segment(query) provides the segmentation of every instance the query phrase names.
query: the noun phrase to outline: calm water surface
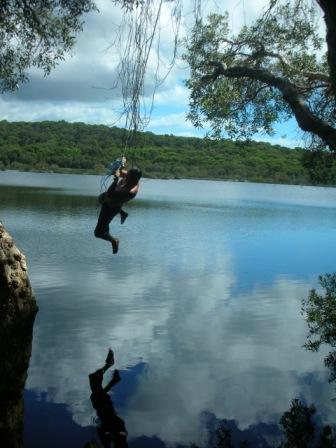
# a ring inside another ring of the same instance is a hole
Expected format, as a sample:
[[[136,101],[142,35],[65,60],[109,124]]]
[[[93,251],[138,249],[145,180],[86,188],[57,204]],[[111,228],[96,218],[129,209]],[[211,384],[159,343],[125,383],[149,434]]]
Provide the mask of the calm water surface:
[[[336,271],[336,189],[242,183],[177,180],[144,180],[137,199],[125,206],[130,216],[124,225],[114,221],[111,232],[120,238],[120,253],[113,257],[109,244],[92,236],[99,209],[96,198],[100,188],[100,177],[52,174],[0,172],[0,218],[27,257],[30,277],[40,307],[34,330],[33,351],[26,388],[26,447],[81,447],[95,435],[93,419],[95,415],[89,399],[90,393],[87,375],[103,364],[108,347],[113,347],[123,381],[116,387],[113,395],[116,409],[126,422],[131,447],[185,446],[192,442],[205,445],[209,428],[222,419],[228,420],[237,438],[242,430],[253,445],[257,437],[270,445],[278,433],[274,425],[295,397],[316,405],[321,421],[335,422],[335,404],[331,400],[334,390],[327,382],[328,374],[323,365],[324,352],[314,354],[302,348],[308,329],[300,313],[301,301],[317,283],[317,275]]]

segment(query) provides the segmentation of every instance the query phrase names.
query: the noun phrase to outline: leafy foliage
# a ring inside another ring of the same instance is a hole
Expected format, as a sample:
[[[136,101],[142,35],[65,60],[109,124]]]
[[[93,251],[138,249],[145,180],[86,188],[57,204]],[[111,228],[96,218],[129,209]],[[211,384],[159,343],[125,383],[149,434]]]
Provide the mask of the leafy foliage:
[[[303,303],[303,310],[309,329],[309,335],[307,339],[306,348],[313,351],[317,351],[322,344],[327,344],[333,349],[325,359],[325,364],[331,371],[330,381],[336,381],[336,273],[323,275],[319,277],[320,285],[325,291],[325,295],[320,294],[314,289],[311,290],[307,299]]]
[[[273,436],[282,438],[280,444],[276,445],[268,440],[261,433],[259,438],[253,428],[253,424],[249,429],[241,430],[232,425],[232,421],[222,420],[217,424],[214,436],[211,429],[209,439],[206,448],[245,448],[258,446],[263,447],[294,448],[336,448],[336,434],[335,427],[328,425],[322,426],[320,421],[315,418],[316,410],[314,405],[307,405],[303,403],[295,397],[291,402],[290,408],[282,414],[278,431],[273,427],[271,432]],[[196,444],[191,444],[189,448],[198,448]],[[263,425],[260,421],[258,425]]]
[[[336,176],[336,163],[335,154],[325,151],[320,150],[316,151],[305,151],[302,158],[303,166],[308,170],[311,183],[315,185],[322,184],[333,184],[333,180]]]
[[[328,425],[322,427],[318,437],[316,437],[316,429],[313,419],[316,412],[316,409],[314,405],[309,406],[304,404],[298,399],[293,399],[291,403],[290,409],[283,414],[280,420],[280,424],[282,427],[285,438],[284,441],[280,444],[279,448],[305,448],[309,447],[326,448],[334,448],[336,445],[336,434],[335,429]]]
[[[286,439],[281,445],[281,448],[306,448],[313,439],[314,437],[314,426],[311,420],[312,416],[315,414],[316,410],[314,406],[305,406],[297,399],[293,399],[289,410],[284,413],[281,418],[280,423],[283,428]]]
[[[209,123],[215,136],[221,136],[224,130],[230,137],[246,138],[261,131],[272,135],[274,123],[294,116],[302,130],[311,132],[316,144],[322,140],[325,146],[336,149],[336,132],[333,126],[335,119],[335,99],[330,93],[330,83],[326,56],[322,50],[322,40],[318,33],[316,14],[318,6],[313,2],[302,0],[278,1],[272,10],[261,17],[250,27],[243,27],[237,35],[231,35],[228,15],[210,15],[206,23],[198,21],[186,43],[186,53],[184,57],[191,67],[191,78],[186,82],[191,91],[189,119],[197,126],[202,126],[204,122]],[[322,132],[322,128],[329,131],[328,136]]]
[[[137,135],[137,147],[130,148],[126,154],[131,164],[140,166],[146,177],[173,178],[227,179],[232,180],[283,183],[305,184],[310,183],[310,171],[314,172],[312,165],[308,170],[302,163],[305,151],[301,149],[292,149],[260,142],[236,142],[229,140],[216,141],[185,137],[176,137],[172,135],[156,135],[146,131]],[[1,121],[0,126],[0,169],[19,169],[45,171],[65,171],[95,173],[104,173],[106,165],[121,155],[125,131],[117,128],[98,125],[88,125],[81,123],[51,122],[27,123],[22,122],[12,123]],[[333,171],[334,177],[329,179],[329,184],[336,184],[336,160]]]
[[[97,8],[92,0],[6,0],[0,2],[0,93],[15,90],[19,84],[28,80],[27,69],[31,67],[36,67],[43,70],[46,75],[64,58],[64,54],[74,46],[76,34],[82,29],[82,15]]]

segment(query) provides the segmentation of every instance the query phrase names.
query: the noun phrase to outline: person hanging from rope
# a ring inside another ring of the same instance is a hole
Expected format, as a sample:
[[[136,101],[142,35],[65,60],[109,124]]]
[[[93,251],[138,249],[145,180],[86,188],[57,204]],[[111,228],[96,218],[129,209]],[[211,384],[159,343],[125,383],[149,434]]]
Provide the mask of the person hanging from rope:
[[[125,169],[127,162],[126,156],[123,155],[122,157],[117,159],[108,166],[108,174],[104,177],[103,186],[108,178],[113,175],[113,182],[110,187],[111,191],[114,189],[118,182],[119,178],[126,176],[127,170]],[[128,213],[121,209],[120,210],[120,219],[122,225],[128,217]],[[106,192],[99,194],[98,200],[100,204],[103,204],[106,194]]]
[[[114,217],[118,214],[121,214],[121,224],[125,220],[128,214],[122,210],[122,205],[127,202],[135,198],[139,190],[139,181],[142,175],[141,171],[136,168],[132,168],[126,172],[125,172],[123,176],[115,177],[111,185],[106,192],[100,195],[101,208],[96,227],[94,231],[95,237],[111,242],[113,254],[117,254],[119,247],[119,240],[111,235],[109,232],[109,225]]]
[[[117,415],[110,396],[108,393],[121,379],[119,371],[115,368],[112,378],[104,388],[102,384],[104,374],[114,363],[114,355],[113,350],[109,349],[104,366],[89,375],[89,379],[91,391],[90,399],[93,406],[96,411],[100,423],[97,429],[98,434],[103,447],[108,448],[112,446],[116,448],[128,448],[127,437],[128,434],[126,429],[124,420]]]
[[[119,178],[126,177],[127,173],[127,170],[125,169],[127,162],[126,156],[122,155],[121,159],[118,159],[110,166],[111,172],[114,172],[114,178],[115,186],[117,185],[118,181]],[[121,224],[123,224],[128,216],[128,213],[126,212],[121,208],[120,211],[120,218]]]

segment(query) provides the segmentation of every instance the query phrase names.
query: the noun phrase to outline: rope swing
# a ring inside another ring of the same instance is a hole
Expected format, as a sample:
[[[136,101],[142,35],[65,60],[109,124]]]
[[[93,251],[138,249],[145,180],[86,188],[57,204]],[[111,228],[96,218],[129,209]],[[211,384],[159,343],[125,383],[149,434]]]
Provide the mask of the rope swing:
[[[132,166],[134,165],[136,148],[139,144],[139,134],[144,131],[150,121],[153,109],[155,95],[159,86],[163,83],[172,69],[176,61],[183,5],[183,0],[130,0],[124,2],[122,10],[122,18],[117,30],[116,37],[110,47],[119,52],[119,62],[116,69],[116,75],[112,88],[120,90],[122,101],[121,110],[117,121],[123,124],[124,131],[122,139],[122,150],[118,161],[125,157],[129,158]],[[192,15],[196,21],[201,16],[201,0],[194,0]],[[167,35],[171,36],[168,44]],[[109,175],[113,174],[109,169]],[[161,38],[164,33],[165,39]],[[129,154],[131,147],[133,151]]]
[[[122,109],[120,117],[124,123],[125,132],[123,142],[124,156],[128,148],[136,146],[139,132],[143,131],[148,125],[151,117],[156,91],[170,72],[175,62],[181,17],[181,0],[148,0],[135,2],[124,9],[122,20],[118,30],[116,39],[113,45],[120,50],[115,87],[120,87],[122,99]],[[169,26],[169,31],[173,30],[172,52],[169,61],[163,53],[161,35],[163,31],[167,32]]]

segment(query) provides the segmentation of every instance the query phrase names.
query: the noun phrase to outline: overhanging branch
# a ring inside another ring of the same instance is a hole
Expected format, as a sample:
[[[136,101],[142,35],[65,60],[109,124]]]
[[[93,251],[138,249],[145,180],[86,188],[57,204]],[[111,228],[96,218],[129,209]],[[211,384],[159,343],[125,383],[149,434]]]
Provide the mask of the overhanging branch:
[[[322,81],[328,83],[330,83],[330,79],[328,75],[324,73],[320,72],[314,72],[310,71],[300,70],[289,63],[285,57],[278,53],[266,51],[263,51],[258,54],[262,56],[274,58],[279,60],[281,64],[293,72],[296,73],[300,74],[305,77],[311,80],[317,80]]]
[[[252,61],[259,58],[273,58],[278,60],[282,65],[284,67],[294,73],[299,74],[311,81],[321,81],[330,84],[331,80],[327,73],[305,70],[301,70],[290,63],[282,54],[275,52],[266,50],[263,46],[260,50],[252,50],[249,52],[240,51],[240,48],[246,45],[246,44],[255,45],[255,43],[251,41],[234,41],[226,39],[221,39],[225,42],[231,45],[232,51],[236,56],[238,55],[247,58]]]
[[[271,87],[277,88],[282,94],[284,101],[288,104],[294,115],[300,128],[304,131],[312,133],[321,138],[332,150],[336,151],[336,130],[326,121],[314,115],[307,106],[304,99],[300,94],[296,86],[285,78],[276,76],[267,70],[263,69],[253,68],[246,66],[235,66],[227,68],[223,62],[217,61],[213,61],[209,64],[215,68],[211,75],[206,75],[201,79],[205,82],[214,82],[218,77],[223,76],[230,78],[247,78],[259,81]]]

